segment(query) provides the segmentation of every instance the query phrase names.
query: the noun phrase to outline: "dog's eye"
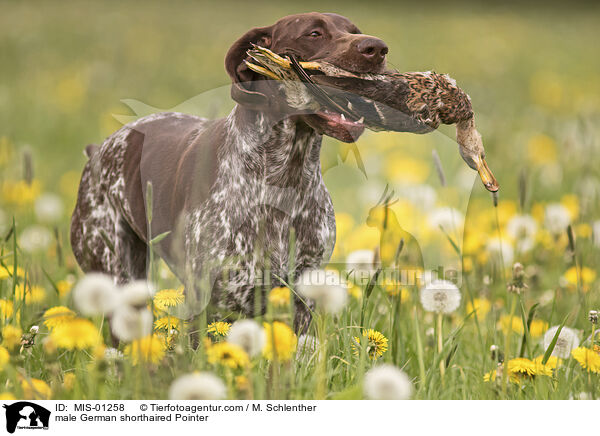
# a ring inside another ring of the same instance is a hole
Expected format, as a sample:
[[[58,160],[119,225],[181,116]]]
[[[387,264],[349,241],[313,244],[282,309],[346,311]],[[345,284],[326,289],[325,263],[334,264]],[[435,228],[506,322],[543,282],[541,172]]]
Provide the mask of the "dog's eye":
[[[311,32],[310,32],[308,36],[314,37],[318,37],[322,36],[321,32],[316,30],[315,30]]]

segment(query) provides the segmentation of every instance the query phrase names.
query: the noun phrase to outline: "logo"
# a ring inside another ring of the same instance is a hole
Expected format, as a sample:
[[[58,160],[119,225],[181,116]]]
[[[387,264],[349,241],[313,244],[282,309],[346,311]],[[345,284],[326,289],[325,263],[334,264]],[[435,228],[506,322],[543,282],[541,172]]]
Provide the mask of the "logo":
[[[14,433],[16,429],[48,429],[51,412],[45,408],[34,403],[25,401],[21,401],[8,405],[4,405],[6,416],[6,428],[9,433]]]

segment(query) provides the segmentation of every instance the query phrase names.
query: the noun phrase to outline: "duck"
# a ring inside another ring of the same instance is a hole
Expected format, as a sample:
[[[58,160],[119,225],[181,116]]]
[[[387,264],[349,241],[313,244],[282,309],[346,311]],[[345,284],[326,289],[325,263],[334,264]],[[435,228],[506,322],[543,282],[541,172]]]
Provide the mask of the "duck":
[[[459,154],[468,166],[477,172],[485,188],[495,194],[499,189],[499,184],[486,162],[482,137],[475,125],[474,114],[470,98],[449,75],[432,71],[420,72],[408,72],[388,71],[376,74],[351,72],[329,63],[317,61],[303,62],[291,56],[282,56],[255,44],[247,53],[250,59],[246,64],[252,70],[270,79],[282,81],[290,106],[304,110],[316,110],[325,107],[355,121],[363,122],[367,128],[376,131],[384,130],[422,134],[436,130],[442,124],[455,125]]]

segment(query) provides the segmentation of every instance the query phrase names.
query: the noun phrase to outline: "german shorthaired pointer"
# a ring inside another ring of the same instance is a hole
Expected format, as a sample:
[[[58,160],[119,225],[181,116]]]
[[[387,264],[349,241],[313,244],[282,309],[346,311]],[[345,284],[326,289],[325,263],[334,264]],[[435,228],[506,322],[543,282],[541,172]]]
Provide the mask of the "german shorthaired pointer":
[[[238,103],[225,119],[210,120],[180,113],[163,113],[147,116],[125,126],[106,139],[101,146],[87,146],[89,159],[84,169],[71,225],[71,242],[76,259],[84,272],[97,271],[112,275],[119,284],[146,277],[148,245],[158,235],[167,234],[154,248],[186,286],[186,308],[194,316],[211,301],[224,310],[240,311],[248,317],[264,308],[264,298],[255,298],[257,288],[264,297],[265,285],[276,286],[283,280],[292,283],[303,270],[319,267],[329,259],[335,242],[335,221],[331,198],[323,182],[320,166],[320,150],[323,134],[348,142],[355,141],[365,127],[333,113],[321,111],[303,112],[290,106],[277,83],[266,80],[246,66],[247,51],[255,43],[276,53],[293,55],[304,61],[321,60],[358,73],[381,73],[384,69],[388,48],[382,40],[364,34],[346,18],[335,14],[308,13],[284,17],[272,26],[252,29],[235,42],[226,55],[225,67],[232,80],[231,96]],[[303,332],[310,320],[310,313],[304,302],[295,300],[295,329]],[[152,187],[151,202],[147,197],[149,181]]]

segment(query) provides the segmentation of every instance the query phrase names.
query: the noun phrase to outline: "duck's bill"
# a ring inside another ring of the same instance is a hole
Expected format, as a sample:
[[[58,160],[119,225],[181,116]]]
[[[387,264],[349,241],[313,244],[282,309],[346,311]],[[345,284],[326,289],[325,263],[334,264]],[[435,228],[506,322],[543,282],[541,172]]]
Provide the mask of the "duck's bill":
[[[247,62],[246,60],[246,65],[255,72],[262,74],[272,79],[279,80],[283,79],[275,72],[279,68],[288,70],[292,68],[292,65],[290,60],[279,55],[266,48],[254,45],[252,49],[248,50],[248,55],[257,63]],[[316,62],[299,62],[301,67],[306,70],[317,70],[320,68],[320,64]]]
[[[489,168],[484,158],[479,156],[474,159],[478,173],[486,189],[491,192],[497,192],[499,189],[499,185],[493,174]]]

